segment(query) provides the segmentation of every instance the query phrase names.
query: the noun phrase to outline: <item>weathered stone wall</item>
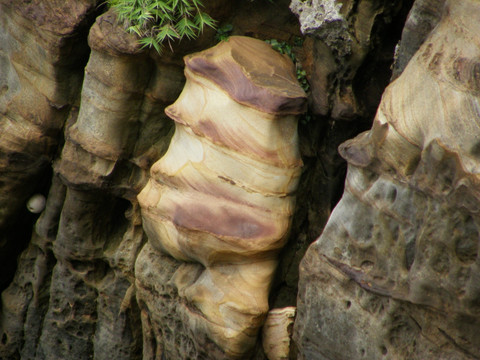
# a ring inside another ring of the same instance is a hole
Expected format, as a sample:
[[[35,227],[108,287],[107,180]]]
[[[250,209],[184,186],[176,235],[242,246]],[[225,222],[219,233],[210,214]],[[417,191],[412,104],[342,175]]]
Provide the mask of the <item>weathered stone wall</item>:
[[[209,338],[192,334],[191,319],[178,303],[179,296],[171,278],[180,267],[192,273],[204,269],[198,264],[185,264],[153,250],[146,240],[136,196],[148,181],[150,167],[165,153],[172,135],[173,123],[164,113],[164,108],[175,101],[184,84],[182,56],[215,45],[215,30],[207,29],[197,41],[184,41],[160,56],[141,47],[115,23],[115,14],[93,0],[23,1],[0,0],[0,215],[0,285],[2,292],[0,315],[0,359],[160,359],[167,356],[172,359],[217,359],[229,356]],[[423,173],[402,182],[384,168],[363,166],[362,160],[371,150],[342,151],[351,164],[346,191],[321,239],[312,246],[303,261],[300,287],[298,291],[298,266],[308,246],[320,235],[344,187],[345,163],[336,152],[339,144],[370,127],[381,96],[392,75],[391,68],[401,29],[405,26],[394,69],[394,78],[400,75],[441,17],[443,1],[417,0],[406,24],[405,19],[413,1],[378,1],[370,0],[293,2],[289,11],[290,1],[215,1],[208,2],[208,12],[222,24],[233,24],[233,34],[288,42],[304,67],[310,82],[309,113],[299,124],[300,150],[304,165],[297,194],[297,205],[288,243],[280,255],[280,264],[269,296],[270,309],[296,305],[298,293],[299,307],[292,357],[312,359],[403,357],[429,358],[478,356],[473,343],[476,329],[474,271],[476,217],[449,197],[439,198],[417,189],[423,178],[439,178],[445,163],[459,169],[456,153],[433,144],[422,152]],[[392,290],[411,281],[405,273],[397,274],[395,266],[405,261],[414,275],[421,258],[446,277],[444,253],[426,240],[448,232],[456,234],[450,242],[443,242],[444,248],[456,250],[458,277],[440,281],[431,276],[421,302]],[[47,196],[46,208],[38,218],[25,210],[26,200],[37,192]],[[350,245],[350,238],[336,234],[340,225],[350,227],[358,241],[372,237],[375,245]],[[476,68],[471,60],[456,62],[461,83],[476,84],[467,75]],[[395,220],[389,217],[394,192],[397,199],[405,195],[407,209],[399,210]],[[460,287],[449,293],[441,282],[454,279],[470,284],[463,296]],[[443,307],[427,300],[430,295],[457,309],[452,320]],[[350,190],[357,186],[368,195],[360,205]],[[259,337],[251,358],[266,359]],[[355,258],[346,266],[338,251],[350,251]],[[433,231],[414,243],[416,227]],[[446,223],[438,227],[432,219],[451,214]],[[404,154],[404,148],[388,147],[386,154]],[[380,282],[376,277],[378,269],[389,271]],[[472,49],[457,48],[468,60]],[[304,18],[309,12],[319,16],[312,22]],[[364,265],[373,278],[361,278]],[[383,124],[371,137],[382,138]],[[376,246],[389,249],[377,257]],[[423,333],[436,340],[432,343],[423,339]],[[456,192],[455,199],[471,199]],[[373,335],[389,333],[371,342]],[[395,235],[407,234],[395,243]]]
[[[0,288],[4,289],[11,279],[15,266],[15,259],[30,237],[33,218],[25,210],[25,201],[36,192],[48,191],[51,176],[50,163],[54,158],[62,139],[62,128],[80,89],[83,75],[83,67],[87,60],[89,50],[85,40],[90,24],[94,19],[95,1],[78,2],[73,6],[59,2],[51,2],[42,6],[40,1],[1,1],[0,6],[1,11],[0,22],[0,134],[0,260],[4,267],[0,276]]]
[[[53,359],[64,358],[129,359],[142,358],[142,335],[139,310],[136,306],[133,269],[136,258],[145,240],[135,196],[146,181],[149,167],[160,155],[168,144],[171,126],[162,109],[174,100],[183,85],[182,68],[174,63],[157,64],[158,60],[140,49],[135,39],[127,35],[117,26],[112,12],[96,18],[91,16],[84,30],[74,23],[70,31],[84,31],[78,34],[59,34],[50,48],[43,48],[44,53],[65,51],[50,65],[53,74],[64,73],[61,55],[67,59],[76,58],[76,54],[61,49],[84,49],[83,62],[71,69],[78,81],[63,77],[57,86],[52,80],[52,94],[61,93],[55,103],[46,98],[52,112],[63,110],[54,127],[45,125],[45,132],[53,138],[48,154],[38,153],[30,155],[42,159],[48,156],[43,176],[50,177],[53,168],[54,174],[45,210],[38,220],[28,247],[19,259],[16,275],[9,287],[3,292],[1,317],[2,339],[0,358],[24,358]],[[53,3],[50,12],[56,16],[78,6],[86,13],[97,8],[93,3],[88,7],[73,2],[63,6]],[[25,182],[4,182],[18,193],[36,190]],[[18,17],[30,15],[40,17],[42,7],[38,4],[30,9],[24,4]],[[33,97],[26,110],[31,118],[37,118],[38,105],[32,101],[42,100],[47,95]],[[21,84],[18,88],[18,98],[26,102],[29,86]],[[70,12],[73,21],[88,21],[75,12]],[[1,125],[10,121],[11,101]],[[33,147],[34,141],[25,137],[25,132],[17,136]],[[5,51],[5,56],[12,64],[15,51]],[[15,7],[4,4],[5,10],[14,11]],[[39,37],[50,35],[49,29],[44,35],[39,27]],[[38,183],[38,173],[29,181]],[[46,86],[33,82],[44,92]],[[84,68],[89,49],[90,54],[84,74]],[[13,236],[6,241],[14,241]]]

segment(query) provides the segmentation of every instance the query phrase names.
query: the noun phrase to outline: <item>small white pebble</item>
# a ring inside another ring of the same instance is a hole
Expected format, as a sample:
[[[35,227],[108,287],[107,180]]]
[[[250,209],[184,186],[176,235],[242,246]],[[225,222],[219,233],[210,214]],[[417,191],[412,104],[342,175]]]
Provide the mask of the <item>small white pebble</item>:
[[[45,207],[46,201],[46,197],[41,194],[35,194],[28,200],[27,205],[27,209],[31,212],[37,214],[43,211]]]

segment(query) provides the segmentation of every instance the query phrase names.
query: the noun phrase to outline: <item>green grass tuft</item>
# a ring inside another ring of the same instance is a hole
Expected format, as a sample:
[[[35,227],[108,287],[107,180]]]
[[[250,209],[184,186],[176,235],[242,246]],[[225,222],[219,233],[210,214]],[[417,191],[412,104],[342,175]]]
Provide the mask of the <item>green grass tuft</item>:
[[[117,11],[119,21],[123,24],[127,32],[136,34],[140,38],[139,42],[145,47],[150,48],[154,48],[160,54],[163,52],[166,42],[172,50],[171,42],[185,38],[190,39],[196,38],[201,34],[205,27],[215,28],[215,21],[206,13],[202,11],[203,5],[200,0],[107,0],[107,4]]]

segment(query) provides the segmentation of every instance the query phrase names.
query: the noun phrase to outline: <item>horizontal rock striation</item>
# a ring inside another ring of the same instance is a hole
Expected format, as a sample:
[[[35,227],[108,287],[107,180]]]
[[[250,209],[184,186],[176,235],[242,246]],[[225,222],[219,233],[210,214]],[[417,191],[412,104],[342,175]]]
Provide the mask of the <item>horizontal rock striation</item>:
[[[95,0],[80,2],[71,7],[61,1],[50,2],[41,6],[39,1],[5,1],[0,1],[0,205],[0,262],[6,266],[0,277],[0,288],[4,288],[12,276],[10,267],[14,267],[14,260],[30,235],[25,229],[31,228],[32,218],[25,212],[25,205],[29,197],[38,192],[47,193],[50,179],[49,167],[60,142],[61,132],[71,107],[79,91],[83,75],[82,69],[88,55],[88,47],[83,43],[95,8]]]
[[[54,100],[48,98],[51,113],[41,125],[48,121],[47,133],[53,140],[41,135],[39,139],[50,146],[42,145],[49,169],[54,154],[54,177],[46,206],[38,221],[29,246],[20,258],[15,278],[2,295],[2,309],[0,313],[0,358],[67,359],[138,359],[142,358],[142,337],[139,308],[136,303],[134,283],[134,262],[145,240],[136,195],[146,181],[149,167],[165,150],[170,136],[171,124],[164,114],[165,104],[172,102],[180,91],[184,81],[181,67],[173,63],[160,64],[157,57],[151,57],[137,45],[135,38],[128,35],[117,25],[115,14],[108,12],[98,18],[91,28],[88,38],[84,37],[78,49],[91,50],[81,91],[79,86],[84,70],[75,63],[79,79],[77,88],[74,79],[67,86],[45,79],[46,85],[33,83],[44,91],[61,92]],[[68,41],[78,37],[72,24],[72,34],[65,33],[45,52],[64,51],[61,56],[75,56],[63,49],[57,50],[54,46],[75,46]],[[70,1],[61,9],[82,20],[76,8],[87,8],[87,3]],[[55,154],[63,129],[65,140],[61,154]],[[19,132],[18,137],[34,148],[35,142]],[[28,98],[28,91],[23,88],[17,90],[19,99]],[[63,71],[62,58],[59,54],[55,64]],[[36,3],[31,6],[35,11],[48,10]],[[33,108],[29,110],[38,121],[40,113]],[[51,66],[41,57],[37,66]],[[55,17],[59,14],[58,5],[51,5]],[[17,149],[9,144],[8,149],[26,153],[24,149]],[[29,7],[25,4],[18,9],[28,13]],[[15,11],[16,7],[10,4],[7,11]],[[45,20],[51,27],[53,20]]]
[[[117,196],[133,199],[146,180],[148,168],[165,150],[172,124],[163,113],[164,107],[174,99],[184,81],[181,68],[174,65],[156,63],[139,45],[134,36],[126,34],[122,28],[117,25],[115,13],[110,11],[98,18],[90,31],[88,40],[91,51],[90,59],[85,69],[85,77],[81,94],[81,107],[67,126],[66,139],[61,161],[57,162],[56,169],[67,183],[77,188],[103,188],[115,192]]]
[[[215,29],[206,29],[198,40],[171,44],[174,52],[165,51],[161,56],[138,46],[134,36],[127,35],[104,3],[92,0],[0,0],[0,351],[0,359],[162,359],[283,358],[294,355],[296,346],[290,342],[294,311],[286,306],[295,305],[299,263],[309,243],[317,238],[343,189],[344,163],[337,154],[337,145],[362,130],[376,108],[387,80],[394,47],[411,0],[388,2],[361,0],[329,1],[345,19],[329,39],[330,23],[314,34],[301,38],[297,19],[288,9],[289,0],[265,1],[207,1],[205,10],[232,34],[285,42],[301,62],[310,82],[309,104],[314,115],[301,121],[297,151],[296,117],[304,108],[305,96],[298,87],[290,62],[282,69],[268,63],[282,57],[270,51],[264,53],[265,43],[238,41],[222,55],[207,52],[186,57],[188,82],[180,100],[165,115],[164,108],[176,100],[185,83],[182,56],[211,47],[216,40]],[[384,321],[393,323],[392,340],[404,333],[423,337],[411,315],[424,309],[403,300],[401,308]],[[144,217],[162,217],[168,237],[145,236],[143,224],[151,236],[157,225],[143,221],[137,197],[142,188],[161,195],[159,211],[144,211]],[[447,225],[456,235],[456,253],[466,263],[472,262],[473,240],[462,235],[477,226],[462,212],[458,224]],[[345,267],[342,259],[330,257],[329,269],[342,268],[341,277],[351,287],[357,278],[365,289],[370,282],[379,293],[393,290]],[[453,337],[451,322],[476,329],[471,316],[458,315],[454,320],[431,324],[444,332],[445,344],[463,345],[463,336]],[[435,171],[443,172],[444,160],[465,159],[439,143],[444,154],[432,143],[429,153]],[[317,328],[332,314],[329,328],[340,316],[331,309],[320,318],[315,310],[307,320],[300,306],[300,320]],[[416,14],[432,14],[432,28],[442,11],[428,6],[443,0],[417,0]],[[418,47],[425,38],[421,23],[410,22],[409,28]],[[412,40],[401,41],[397,64],[411,57]],[[342,152],[352,162],[369,158],[357,147]],[[463,77],[476,63],[458,60],[456,68]],[[376,294],[357,288],[372,296],[371,313],[385,305]],[[458,200],[473,209],[469,196],[451,196],[451,204]],[[41,201],[31,214],[26,209],[33,194]],[[321,356],[301,344],[299,356]],[[177,131],[168,155],[160,163],[173,133],[174,121]],[[409,245],[406,257],[413,268],[417,256]],[[468,308],[460,292],[457,301],[445,304]],[[341,309],[357,307],[355,301],[347,300]],[[334,337],[339,342],[346,329],[352,334],[346,325]],[[190,103],[205,106],[205,115]],[[312,302],[329,300],[317,294]],[[459,350],[443,353],[456,358]],[[379,349],[393,354],[391,345]],[[411,223],[419,216],[405,215]],[[327,263],[311,264],[320,270]],[[428,329],[430,322],[421,322],[422,329]],[[317,284],[315,274],[308,284]],[[323,344],[321,335],[315,344]]]
[[[187,263],[177,268],[171,280],[180,298],[179,311],[184,314],[198,354],[202,354],[206,348],[203,337],[211,339],[223,352],[222,358],[243,358],[249,354],[255,344],[258,332],[268,310],[268,294],[277,262],[278,252],[286,242],[294,208],[294,193],[297,187],[302,163],[300,159],[297,142],[297,115],[305,110],[306,97],[296,80],[290,60],[276,52],[263,41],[245,37],[232,37],[213,48],[185,57],[187,83],[178,100],[166,109],[166,113],[175,120],[176,130],[168,151],[151,169],[151,179],[138,197],[142,209],[143,225],[152,248]],[[137,263],[138,298],[149,307],[154,307],[155,298],[144,287],[162,286],[138,280],[147,277],[140,257]],[[188,262],[199,262],[201,266],[192,266]],[[175,353],[166,352],[167,357],[176,357]]]

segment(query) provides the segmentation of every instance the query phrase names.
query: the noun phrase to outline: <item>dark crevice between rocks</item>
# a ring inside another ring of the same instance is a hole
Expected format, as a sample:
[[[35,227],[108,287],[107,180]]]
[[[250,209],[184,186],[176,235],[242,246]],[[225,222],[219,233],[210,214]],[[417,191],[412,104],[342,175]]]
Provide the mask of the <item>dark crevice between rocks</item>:
[[[345,121],[314,115],[308,123],[299,122],[299,141],[304,167],[297,194],[297,202],[289,241],[280,254],[281,260],[271,292],[270,303],[271,308],[295,305],[297,298],[299,264],[310,244],[320,236],[331,213],[343,194],[347,168],[347,163],[339,154],[337,149],[340,144],[370,128],[382,95],[390,81],[394,59],[395,47],[400,40],[405,22],[414,0],[399,1],[397,8],[391,7],[390,12],[376,18],[372,31],[371,48],[362,64],[355,74],[352,85],[355,96],[361,109],[356,118]],[[339,70],[346,72],[351,71],[347,68]]]
[[[395,49],[400,40],[408,14],[413,4],[414,0],[406,0],[398,3],[403,4],[394,17],[390,15],[378,17],[375,22],[372,30],[373,38],[371,39],[372,49],[367,55],[362,64],[357,71],[353,80],[353,90],[367,117],[373,119],[386,86],[390,83],[394,61]]]
[[[1,231],[0,238],[0,264],[2,264],[2,270],[0,274],[0,293],[4,291],[10,284],[16,271],[18,257],[26,248],[31,239],[34,225],[40,215],[29,213],[25,205],[12,217],[12,221]],[[105,11],[106,7],[103,3],[93,9],[78,26],[73,37],[68,40],[68,46],[62,43],[61,55],[65,57],[69,56],[73,60],[59,66],[57,76],[62,76],[62,73],[72,73],[84,68],[88,60],[90,52],[87,41],[88,33],[90,28],[94,22],[96,17]],[[26,188],[30,187],[29,196],[38,193],[43,194],[46,198],[50,187],[53,173],[50,161],[46,158],[36,160],[44,163],[39,168],[40,170],[30,177],[28,184],[23,184]],[[56,154],[58,156],[63,146],[63,131],[56,131],[59,135],[55,137],[60,142],[52,154],[48,154],[49,157]],[[81,82],[76,90],[76,97],[80,96]],[[68,55],[72,48],[77,56]],[[67,54],[63,53],[66,50]]]
[[[25,250],[31,239],[34,225],[40,214],[34,214],[28,211],[26,205],[27,198],[24,205],[18,212],[6,228],[1,229],[0,238],[0,263],[2,267],[0,274],[0,293],[4,291],[12,281],[17,268],[19,255]],[[35,194],[41,194],[47,197],[52,178],[52,170],[47,161],[42,168],[27,186],[30,186],[29,197]]]
[[[310,244],[319,237],[333,209],[342,196],[346,174],[346,161],[340,157],[337,149],[340,144],[370,127],[370,123],[366,121],[356,122],[327,120],[323,118],[315,118],[307,126],[301,125],[299,128],[300,144],[304,167],[297,195],[297,203],[292,225],[290,239],[280,255],[281,259],[271,293],[270,300],[271,308],[296,305],[299,264]]]

